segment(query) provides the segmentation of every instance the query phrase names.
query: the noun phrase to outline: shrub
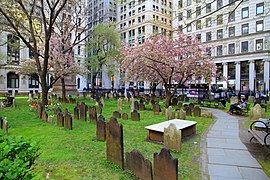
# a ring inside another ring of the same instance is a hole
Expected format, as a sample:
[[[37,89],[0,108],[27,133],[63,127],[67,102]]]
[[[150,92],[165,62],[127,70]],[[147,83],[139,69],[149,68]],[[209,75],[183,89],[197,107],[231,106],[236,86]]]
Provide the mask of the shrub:
[[[8,136],[0,134],[0,179],[30,179],[33,177],[30,173],[30,171],[36,159],[39,155],[39,147],[36,142],[30,142],[26,141],[23,137],[19,136],[15,137],[11,136]]]

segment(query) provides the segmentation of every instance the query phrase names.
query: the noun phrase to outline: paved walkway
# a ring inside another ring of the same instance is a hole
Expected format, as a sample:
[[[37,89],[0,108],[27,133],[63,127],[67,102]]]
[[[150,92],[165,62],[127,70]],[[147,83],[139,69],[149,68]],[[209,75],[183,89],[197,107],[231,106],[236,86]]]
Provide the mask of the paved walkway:
[[[239,135],[239,126],[237,118],[217,109],[209,109],[213,114],[216,118],[216,122],[210,129],[206,136],[206,143],[204,149],[204,154],[208,154],[204,158],[203,168],[204,174],[204,179],[208,179],[210,176],[210,180],[270,180],[261,169],[261,165],[258,163],[256,159],[251,156],[246,147],[241,141]]]

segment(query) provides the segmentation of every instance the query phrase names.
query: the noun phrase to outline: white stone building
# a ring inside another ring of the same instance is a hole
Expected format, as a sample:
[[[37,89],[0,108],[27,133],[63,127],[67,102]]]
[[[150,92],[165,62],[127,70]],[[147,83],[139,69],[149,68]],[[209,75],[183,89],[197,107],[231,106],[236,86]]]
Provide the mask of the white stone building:
[[[210,0],[202,1],[204,0],[174,0],[174,4],[173,7],[176,7],[173,20],[173,28],[182,30],[185,33],[196,35],[200,39],[202,43],[209,47],[209,52],[217,65],[219,73],[222,73],[226,80],[213,79],[213,84],[217,84],[221,87],[226,88],[232,88],[238,91],[244,92],[249,90],[254,91],[258,90],[263,91],[269,91],[269,75],[270,67],[269,62],[270,56],[269,52],[270,48],[270,0],[246,0],[238,6],[239,1],[229,0],[218,0],[214,1]]]

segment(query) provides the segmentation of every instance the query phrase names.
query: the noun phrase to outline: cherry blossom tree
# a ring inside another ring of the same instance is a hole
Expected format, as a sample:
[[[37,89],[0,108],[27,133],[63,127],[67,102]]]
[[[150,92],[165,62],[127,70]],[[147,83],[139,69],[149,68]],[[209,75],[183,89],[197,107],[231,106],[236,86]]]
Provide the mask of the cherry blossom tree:
[[[196,83],[196,80],[204,79],[206,82],[210,82],[211,78],[215,75],[215,65],[212,59],[207,56],[206,48],[201,45],[196,39],[196,37],[190,36],[176,31],[176,38],[166,37],[160,34],[150,37],[142,44],[137,44],[133,47],[131,47],[127,44],[123,45],[121,49],[121,56],[120,58],[121,68],[126,74],[126,81],[135,81],[142,80],[161,83],[164,85],[166,93],[166,106],[170,106],[172,97],[176,94],[177,88],[190,82]]]

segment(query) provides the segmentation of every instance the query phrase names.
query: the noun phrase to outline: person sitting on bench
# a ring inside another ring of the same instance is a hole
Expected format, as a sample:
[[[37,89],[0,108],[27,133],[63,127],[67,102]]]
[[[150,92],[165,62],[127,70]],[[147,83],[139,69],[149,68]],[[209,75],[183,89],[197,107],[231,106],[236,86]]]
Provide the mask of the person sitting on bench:
[[[230,105],[230,107],[229,111],[226,111],[230,114],[233,114],[233,111],[237,111],[240,110],[240,111],[246,108],[247,108],[247,106],[246,102],[244,98],[241,98],[241,100],[240,104],[234,104]]]

